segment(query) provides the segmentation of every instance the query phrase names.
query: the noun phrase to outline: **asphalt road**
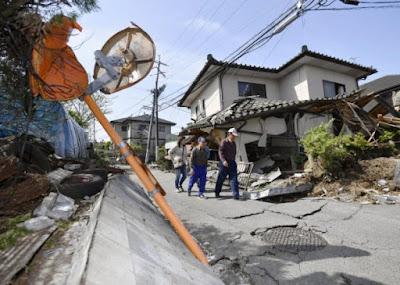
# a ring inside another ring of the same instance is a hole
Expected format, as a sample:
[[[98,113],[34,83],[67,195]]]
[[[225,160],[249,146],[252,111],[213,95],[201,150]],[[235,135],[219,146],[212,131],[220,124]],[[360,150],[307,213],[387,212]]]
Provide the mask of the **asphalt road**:
[[[201,244],[214,270],[226,284],[382,284],[400,284],[400,205],[362,205],[356,202],[346,203],[330,199],[305,198],[291,203],[270,203],[250,200],[244,201],[231,200],[231,192],[227,188],[220,199],[214,198],[213,184],[207,184],[206,192],[207,200],[197,199],[197,186],[192,189],[192,196],[188,197],[186,192],[174,193],[174,174],[151,170],[155,176],[167,192],[166,198],[168,202],[193,235]],[[133,180],[138,181],[134,174],[128,173]],[[189,180],[184,183],[185,190]]]

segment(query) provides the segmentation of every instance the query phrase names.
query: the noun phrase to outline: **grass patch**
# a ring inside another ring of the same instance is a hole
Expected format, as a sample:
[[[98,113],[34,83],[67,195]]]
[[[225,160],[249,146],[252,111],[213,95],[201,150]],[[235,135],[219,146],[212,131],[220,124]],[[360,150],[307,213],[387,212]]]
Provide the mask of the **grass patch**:
[[[0,250],[4,250],[9,247],[15,245],[17,241],[21,238],[25,236],[29,233],[29,231],[23,228],[19,228],[18,229],[17,224],[21,223],[31,218],[31,217],[30,213],[25,215],[20,215],[13,218],[8,219],[5,223],[8,229],[7,231],[1,234],[0,235]]]

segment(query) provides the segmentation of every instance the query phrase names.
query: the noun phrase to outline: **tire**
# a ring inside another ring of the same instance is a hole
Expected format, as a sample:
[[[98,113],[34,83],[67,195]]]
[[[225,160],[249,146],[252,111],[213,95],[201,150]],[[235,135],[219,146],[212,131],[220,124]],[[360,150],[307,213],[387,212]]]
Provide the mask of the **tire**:
[[[102,168],[94,168],[90,169],[80,170],[76,170],[75,169],[74,174],[91,174],[96,175],[101,177],[104,182],[106,182],[108,179],[108,173],[106,169]]]
[[[100,176],[91,174],[73,174],[61,184],[58,187],[59,192],[64,195],[74,199],[83,198],[86,196],[92,196],[96,194],[102,190],[104,186],[104,181]]]

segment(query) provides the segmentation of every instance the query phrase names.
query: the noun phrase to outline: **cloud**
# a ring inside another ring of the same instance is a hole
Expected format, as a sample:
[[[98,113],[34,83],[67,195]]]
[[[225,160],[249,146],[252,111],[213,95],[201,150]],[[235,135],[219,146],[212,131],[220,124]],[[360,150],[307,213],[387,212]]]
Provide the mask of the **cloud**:
[[[187,25],[192,25],[195,31],[201,30],[207,33],[211,34],[215,32],[221,28],[222,26],[220,22],[214,21],[209,20],[202,17],[195,19],[188,22],[187,21]]]

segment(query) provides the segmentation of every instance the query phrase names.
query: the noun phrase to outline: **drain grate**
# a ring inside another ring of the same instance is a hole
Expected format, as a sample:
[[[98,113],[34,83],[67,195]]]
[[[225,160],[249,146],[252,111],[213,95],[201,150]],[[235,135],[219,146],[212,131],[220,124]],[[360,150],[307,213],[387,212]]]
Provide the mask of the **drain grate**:
[[[323,249],[327,244],[324,238],[312,232],[296,228],[285,227],[281,227],[272,229],[266,232],[263,237],[264,241],[270,246],[278,250],[283,251],[294,253],[297,253],[301,251],[314,251]]]

